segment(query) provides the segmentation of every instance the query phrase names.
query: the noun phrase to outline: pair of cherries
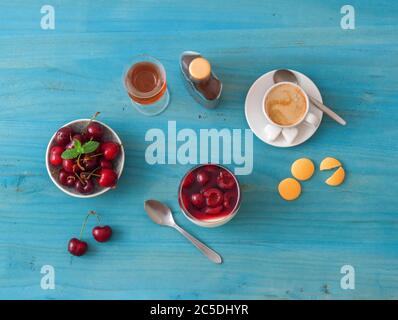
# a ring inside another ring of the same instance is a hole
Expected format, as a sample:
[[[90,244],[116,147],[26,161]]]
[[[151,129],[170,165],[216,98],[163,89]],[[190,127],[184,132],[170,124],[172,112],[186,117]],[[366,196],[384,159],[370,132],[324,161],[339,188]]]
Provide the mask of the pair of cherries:
[[[112,230],[110,226],[101,226],[101,222],[98,214],[94,211],[90,211],[87,215],[83,223],[80,233],[79,239],[73,238],[69,241],[68,246],[68,250],[72,255],[77,256],[81,256],[85,254],[88,249],[88,243],[82,240],[81,239],[84,231],[89,217],[93,215],[97,217],[98,225],[92,229],[92,234],[94,238],[97,242],[107,242],[110,238],[112,234]]]

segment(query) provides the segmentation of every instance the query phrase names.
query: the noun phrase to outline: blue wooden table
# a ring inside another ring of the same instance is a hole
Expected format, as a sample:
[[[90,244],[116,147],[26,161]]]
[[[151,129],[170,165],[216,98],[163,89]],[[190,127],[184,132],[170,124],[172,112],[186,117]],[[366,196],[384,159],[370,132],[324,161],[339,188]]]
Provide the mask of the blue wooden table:
[[[398,114],[398,3],[391,1],[349,1],[355,9],[355,29],[347,30],[340,27],[342,1],[209,1],[143,1],[50,1],[55,10],[55,30],[43,30],[40,25],[42,1],[7,1],[0,4],[0,298],[37,299],[135,298],[160,299],[227,299],[231,298],[270,299],[327,299],[398,298]],[[349,122],[343,128],[325,116],[317,133],[303,145],[288,149],[273,148],[254,137],[254,166],[252,174],[239,177],[243,192],[242,209],[231,222],[219,228],[205,229],[190,223],[178,210],[177,189],[180,179],[191,165],[149,165],[145,160],[145,134],[151,127],[166,130],[168,121],[177,121],[177,129],[248,128],[244,113],[244,100],[250,85],[263,73],[280,67],[298,70],[312,78],[321,90],[324,100]],[[102,111],[100,119],[117,131],[124,143],[127,161],[117,189],[93,199],[75,199],[60,192],[49,179],[44,164],[45,149],[51,136],[61,125],[74,119],[90,117],[96,111]],[[122,72],[134,55],[148,53],[162,61],[166,69],[172,99],[169,108],[158,117],[145,117],[132,108],[121,83]],[[205,110],[194,102],[185,89],[179,74],[178,57],[183,50],[201,51],[212,63],[215,71],[224,82],[223,102],[217,110]],[[303,183],[303,195],[295,202],[284,202],[277,193],[277,183],[290,175],[290,164],[303,155],[310,158],[318,165],[325,156],[335,156],[343,162],[347,172],[346,183],[335,189],[322,183],[329,174],[318,171],[310,181]],[[143,209],[143,199],[155,198],[165,202],[174,210],[176,221],[223,255],[224,265],[213,265],[175,231],[152,224]],[[88,236],[95,219],[90,221],[86,235],[90,248],[88,255],[79,258],[71,257],[66,250],[68,240],[77,234],[87,210],[98,210],[105,222],[114,228],[114,238],[108,243],[99,246]],[[340,268],[350,264],[355,270],[355,290],[342,290]],[[42,290],[42,265],[51,265],[55,271],[55,290]]]

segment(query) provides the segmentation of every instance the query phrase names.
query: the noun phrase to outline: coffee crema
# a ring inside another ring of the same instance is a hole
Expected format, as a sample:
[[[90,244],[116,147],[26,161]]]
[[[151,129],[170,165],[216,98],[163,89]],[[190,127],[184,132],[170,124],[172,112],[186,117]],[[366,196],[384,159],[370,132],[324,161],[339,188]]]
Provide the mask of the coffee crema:
[[[295,124],[299,122],[304,116],[306,112],[307,106],[306,98],[303,93],[298,87],[288,84],[283,84],[274,87],[267,95],[265,102],[265,110],[270,119],[275,123],[279,125],[286,126],[290,126]]]

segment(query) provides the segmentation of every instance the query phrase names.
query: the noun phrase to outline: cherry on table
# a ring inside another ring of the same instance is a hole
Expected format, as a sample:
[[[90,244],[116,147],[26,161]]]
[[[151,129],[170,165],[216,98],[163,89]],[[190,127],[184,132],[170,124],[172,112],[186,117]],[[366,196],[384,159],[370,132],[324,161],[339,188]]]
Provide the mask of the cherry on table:
[[[109,240],[112,234],[112,230],[110,226],[97,226],[93,228],[92,233],[96,241],[101,242],[105,242]]]
[[[72,128],[68,127],[64,127],[60,129],[59,129],[56,134],[54,140],[56,143],[58,145],[63,147],[67,145],[71,140],[72,135],[74,134]]]
[[[120,145],[117,143],[111,141],[109,142],[102,143],[100,149],[103,154],[104,158],[107,160],[114,160],[118,155],[120,151]]]
[[[50,153],[49,160],[52,165],[57,166],[61,165],[63,160],[61,156],[64,150],[62,147],[58,146],[54,146],[50,149]]]
[[[85,254],[88,248],[88,244],[84,241],[80,240],[76,238],[73,238],[69,241],[68,246],[68,250],[72,255],[77,256],[81,256]]]

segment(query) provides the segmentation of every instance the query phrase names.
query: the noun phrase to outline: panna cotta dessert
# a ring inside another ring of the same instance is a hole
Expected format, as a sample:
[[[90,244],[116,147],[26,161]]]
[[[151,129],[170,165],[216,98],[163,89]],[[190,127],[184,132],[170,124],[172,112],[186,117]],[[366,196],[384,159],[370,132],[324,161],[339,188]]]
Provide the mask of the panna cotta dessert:
[[[239,208],[241,197],[240,189],[238,180],[232,172],[220,165],[211,164],[197,166],[188,172],[182,179],[179,189],[179,203],[182,210],[186,217],[197,225],[208,227],[213,227],[221,225],[227,222],[233,218],[237,212]]]

